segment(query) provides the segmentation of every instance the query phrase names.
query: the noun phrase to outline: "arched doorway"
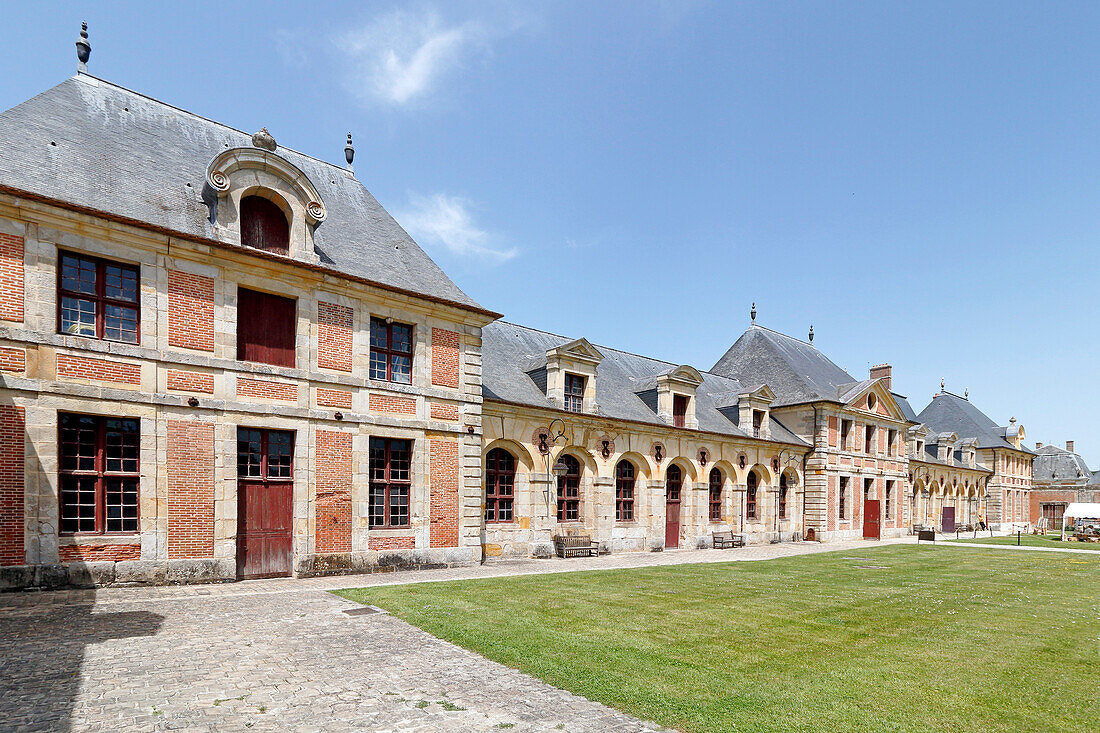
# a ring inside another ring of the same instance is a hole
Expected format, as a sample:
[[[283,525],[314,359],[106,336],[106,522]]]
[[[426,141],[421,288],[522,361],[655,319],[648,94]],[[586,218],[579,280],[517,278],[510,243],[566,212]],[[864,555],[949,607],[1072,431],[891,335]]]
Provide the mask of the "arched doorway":
[[[666,474],[666,512],[665,535],[665,548],[677,548],[679,543],[681,494],[683,478],[682,469],[674,464],[668,467]]]

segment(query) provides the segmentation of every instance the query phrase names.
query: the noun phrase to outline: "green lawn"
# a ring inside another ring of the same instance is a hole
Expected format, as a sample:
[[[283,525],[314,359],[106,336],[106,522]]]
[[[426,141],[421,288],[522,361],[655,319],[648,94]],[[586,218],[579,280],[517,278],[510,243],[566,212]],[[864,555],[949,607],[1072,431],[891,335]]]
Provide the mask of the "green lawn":
[[[890,546],[766,561],[585,572],[418,584],[342,591],[347,598],[379,606],[442,638],[583,696],[683,731],[1096,731],[1100,708],[1100,557],[1055,553],[978,552],[941,546]]]
[[[1100,545],[1093,543],[1078,542],[1073,540],[1061,541],[1058,534],[1039,535],[1021,534],[1020,539],[1020,546],[1044,547],[1056,549],[1067,549],[1095,551],[1100,552]],[[974,544],[1017,545],[1017,539],[1016,535],[991,537],[987,533],[984,537],[979,533],[978,538],[964,537],[958,540],[952,539],[946,541],[953,542],[962,542]]]

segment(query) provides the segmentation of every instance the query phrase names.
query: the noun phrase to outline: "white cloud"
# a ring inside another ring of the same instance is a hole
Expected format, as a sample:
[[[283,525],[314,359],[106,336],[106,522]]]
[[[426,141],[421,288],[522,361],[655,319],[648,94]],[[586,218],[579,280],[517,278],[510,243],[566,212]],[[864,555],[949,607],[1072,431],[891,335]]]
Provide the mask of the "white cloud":
[[[428,95],[446,75],[458,68],[474,54],[486,50],[487,29],[481,23],[470,21],[455,25],[446,25],[433,10],[428,9],[418,13],[397,10],[373,20],[362,27],[341,33],[335,40],[335,45],[349,66],[349,82],[355,93],[365,98],[375,98],[397,106],[409,104]]]
[[[455,255],[488,259],[500,262],[513,258],[519,252],[514,248],[502,249],[493,246],[493,236],[476,225],[469,210],[469,203],[460,197],[439,193],[430,196],[410,195],[409,207],[395,216],[419,243],[429,245],[440,245]]]

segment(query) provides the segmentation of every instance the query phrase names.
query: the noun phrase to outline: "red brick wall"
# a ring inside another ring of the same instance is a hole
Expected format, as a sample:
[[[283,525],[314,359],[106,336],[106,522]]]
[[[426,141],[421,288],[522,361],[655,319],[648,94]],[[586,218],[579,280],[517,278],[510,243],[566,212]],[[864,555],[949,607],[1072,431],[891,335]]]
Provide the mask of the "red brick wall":
[[[413,549],[415,544],[414,537],[372,537],[368,539],[368,550]]]
[[[1034,524],[1042,517],[1042,503],[1072,503],[1077,500],[1077,492],[1072,489],[1034,489],[1029,492],[1029,521]]]
[[[352,371],[353,339],[353,311],[350,307],[318,301],[318,367],[347,372]]]
[[[168,274],[168,300],[169,346],[206,351],[213,351],[214,337],[214,280],[208,277],[170,270]]]
[[[0,405],[0,565],[22,565],[25,561],[24,537],[24,463],[25,423],[24,408],[8,405]]]
[[[336,407],[346,409],[351,409],[352,405],[352,393],[345,390],[318,388],[316,399],[318,405],[323,406]]]
[[[438,328],[432,328],[432,384],[440,386],[455,388],[459,387],[459,361],[460,335],[456,332]]]
[[[79,562],[140,560],[140,545],[132,544],[112,544],[110,545],[66,545],[59,548],[60,559],[61,563]]]
[[[352,436],[349,432],[317,431],[316,436],[317,469],[316,474],[316,552],[321,553],[345,553],[352,551],[352,522],[351,499],[352,473]]]
[[[454,547],[458,546],[459,506],[458,493],[459,479],[458,442],[432,439],[430,443],[429,477],[430,485],[430,547]]]
[[[93,358],[58,354],[57,359],[57,377],[76,378],[134,385],[140,385],[140,366],[136,364],[130,364]]]
[[[459,421],[459,410],[457,405],[447,404],[431,403],[431,418],[436,420]]]
[[[828,418],[828,445],[831,447],[838,447],[838,423],[837,418],[832,416]]]
[[[271,399],[285,401],[296,401],[298,393],[296,384],[274,382],[263,380],[257,380],[242,378],[237,379],[237,396]]]
[[[0,234],[0,320],[24,322],[24,241],[22,237],[5,234]]]
[[[387,412],[410,415],[415,415],[416,411],[416,406],[415,399],[401,397],[385,394],[369,394],[369,409],[373,411]]]
[[[26,368],[26,352],[22,349],[14,348],[0,347],[0,371],[13,372],[25,372]]]
[[[214,382],[213,375],[208,373],[167,369],[167,386],[169,390],[212,394],[214,390]]]
[[[168,487],[167,510],[168,514],[167,541],[169,558],[208,558],[213,556],[214,520],[214,427],[211,423],[169,420],[167,424],[167,475]]]

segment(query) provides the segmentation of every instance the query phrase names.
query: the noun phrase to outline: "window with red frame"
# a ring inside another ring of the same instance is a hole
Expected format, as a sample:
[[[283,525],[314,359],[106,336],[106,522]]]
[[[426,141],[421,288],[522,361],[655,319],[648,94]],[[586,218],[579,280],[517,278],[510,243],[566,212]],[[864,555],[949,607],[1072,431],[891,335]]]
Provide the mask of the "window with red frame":
[[[513,522],[514,481],[515,477],[515,457],[504,448],[495,448],[488,453],[486,460],[486,503],[485,522]]]
[[[238,478],[242,480],[284,482],[293,477],[293,457],[294,435],[293,431],[282,431],[240,427],[237,432],[238,440]]]
[[[581,467],[577,459],[570,455],[563,455],[560,460],[568,467],[566,473],[558,478],[557,505],[557,518],[559,522],[572,521],[579,521],[579,516]]]
[[[782,474],[780,477],[779,488],[779,518],[784,520],[787,516],[787,505],[788,483],[786,474]]]
[[[564,406],[565,410],[578,413],[583,411],[583,397],[585,385],[585,378],[581,376],[567,373],[565,376],[565,387]]]
[[[709,478],[709,519],[712,521],[720,521],[722,510],[722,494],[724,479],[721,469],[714,468],[710,471]]]
[[[754,520],[757,516],[757,505],[758,479],[755,471],[750,471],[746,481],[746,517]]]
[[[369,524],[370,528],[408,527],[410,518],[409,503],[411,483],[411,452],[412,444],[410,440],[379,438],[371,438],[369,444],[370,474],[369,508]]]
[[[688,406],[688,397],[684,395],[673,395],[673,423],[675,427],[685,427],[686,423],[686,418]]]
[[[621,460],[616,467],[616,521],[634,521],[634,497],[636,476],[634,464],[627,460]]]
[[[95,416],[62,413],[59,417],[60,501],[60,533],[65,535],[78,534],[132,534],[138,532],[140,475],[139,470],[140,424],[138,419]]]
[[[268,198],[252,195],[243,197],[240,202],[241,243],[246,246],[283,255],[288,254],[290,235],[287,217],[279,206]]]
[[[139,342],[140,329],[139,286],[139,267],[132,265],[125,265],[98,258],[60,251],[58,266],[58,333],[135,344]]]
[[[370,378],[380,380],[406,384],[411,384],[411,375],[413,352],[412,325],[390,322],[380,318],[372,318],[370,329]]]

